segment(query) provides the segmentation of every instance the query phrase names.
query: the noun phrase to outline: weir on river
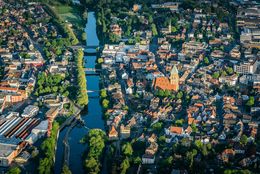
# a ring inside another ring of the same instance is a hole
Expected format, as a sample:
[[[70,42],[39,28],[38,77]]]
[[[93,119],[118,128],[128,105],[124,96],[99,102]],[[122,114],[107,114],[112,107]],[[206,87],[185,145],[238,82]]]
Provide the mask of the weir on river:
[[[88,130],[84,127],[80,126],[79,127],[75,126],[71,131],[69,135],[69,140],[68,140],[70,148],[69,161],[69,167],[72,172],[78,174],[84,173],[83,166],[84,162],[82,157],[87,147],[88,146],[79,142],[87,134]],[[88,93],[89,97],[88,112],[85,114],[80,114],[85,123],[87,128],[91,129],[94,128],[99,128],[104,130],[104,121],[102,118],[102,109],[99,100],[99,92]],[[96,27],[96,21],[95,17],[94,12],[88,12],[88,21],[86,25],[85,31],[87,36],[87,40],[86,47],[96,45],[94,46],[99,46],[99,41],[97,36]],[[60,136],[58,140],[58,144],[57,148],[56,157],[55,173],[57,174],[61,173],[62,166],[63,164],[63,160],[64,146],[62,142],[64,137],[64,130],[66,133],[66,128],[61,131]],[[87,80],[87,87],[88,91],[99,91],[99,76],[97,73],[96,75],[86,76]],[[95,69],[96,55],[88,55],[88,54],[84,57],[85,61],[85,68],[90,69]]]

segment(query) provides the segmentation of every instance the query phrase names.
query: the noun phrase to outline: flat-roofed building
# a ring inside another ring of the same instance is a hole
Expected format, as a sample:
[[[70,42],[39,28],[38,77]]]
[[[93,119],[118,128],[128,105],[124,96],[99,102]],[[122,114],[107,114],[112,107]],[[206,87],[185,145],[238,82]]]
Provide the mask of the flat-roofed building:
[[[258,65],[258,60],[254,59],[256,60],[251,60],[253,59],[249,60],[248,62],[241,63],[237,65],[234,66],[234,71],[241,74],[254,74],[256,72]]]
[[[13,138],[4,138],[0,137],[0,166],[6,167],[10,165],[14,159],[23,149],[25,147],[26,143],[21,141],[21,140]]]
[[[30,105],[28,105],[24,110],[21,116],[24,117],[32,117],[38,114],[39,108],[38,106]]]

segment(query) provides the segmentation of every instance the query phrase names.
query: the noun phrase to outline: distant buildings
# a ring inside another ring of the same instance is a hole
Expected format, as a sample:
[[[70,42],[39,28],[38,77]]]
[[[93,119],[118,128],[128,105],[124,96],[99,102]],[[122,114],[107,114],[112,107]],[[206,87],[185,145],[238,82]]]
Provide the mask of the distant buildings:
[[[172,11],[178,11],[180,2],[164,2],[166,3],[158,4],[152,4],[152,8],[157,9],[157,8],[161,8],[170,9]]]

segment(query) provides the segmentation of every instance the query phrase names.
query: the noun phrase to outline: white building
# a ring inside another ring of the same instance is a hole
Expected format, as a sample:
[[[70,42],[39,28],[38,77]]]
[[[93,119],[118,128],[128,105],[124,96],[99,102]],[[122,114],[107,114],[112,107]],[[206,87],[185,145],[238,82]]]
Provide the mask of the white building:
[[[254,74],[257,69],[258,65],[258,60],[250,60],[247,62],[245,62],[234,66],[234,71],[241,74]]]
[[[32,117],[38,114],[39,110],[39,107],[37,106],[32,105],[28,105],[24,110],[21,116],[24,117]]]

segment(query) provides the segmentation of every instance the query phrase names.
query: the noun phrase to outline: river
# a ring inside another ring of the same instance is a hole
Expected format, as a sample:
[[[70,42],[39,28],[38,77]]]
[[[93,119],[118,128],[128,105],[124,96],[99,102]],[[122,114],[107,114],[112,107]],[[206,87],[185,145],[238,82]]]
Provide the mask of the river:
[[[69,167],[73,174],[79,174],[84,173],[83,166],[83,161],[82,156],[88,146],[79,142],[87,133],[88,129],[97,128],[104,130],[104,121],[102,118],[102,110],[101,106],[99,102],[99,92],[88,93],[89,98],[88,111],[86,114],[81,114],[82,118],[85,122],[87,128],[77,126],[73,128],[70,134],[69,138],[70,152],[70,156]],[[87,46],[99,46],[99,40],[97,36],[96,27],[96,21],[95,17],[94,12],[88,12],[88,21],[86,25],[85,31],[87,36]],[[59,174],[62,167],[63,157],[63,148],[64,150],[63,144],[61,139],[65,136],[60,136],[58,142],[56,158],[55,174]],[[99,75],[93,76],[86,76],[87,80],[87,86],[88,90],[95,91],[99,91]],[[84,57],[85,63],[85,68],[95,68],[95,62],[97,57],[94,55],[87,55]],[[60,134],[63,135],[66,130],[65,128]]]

